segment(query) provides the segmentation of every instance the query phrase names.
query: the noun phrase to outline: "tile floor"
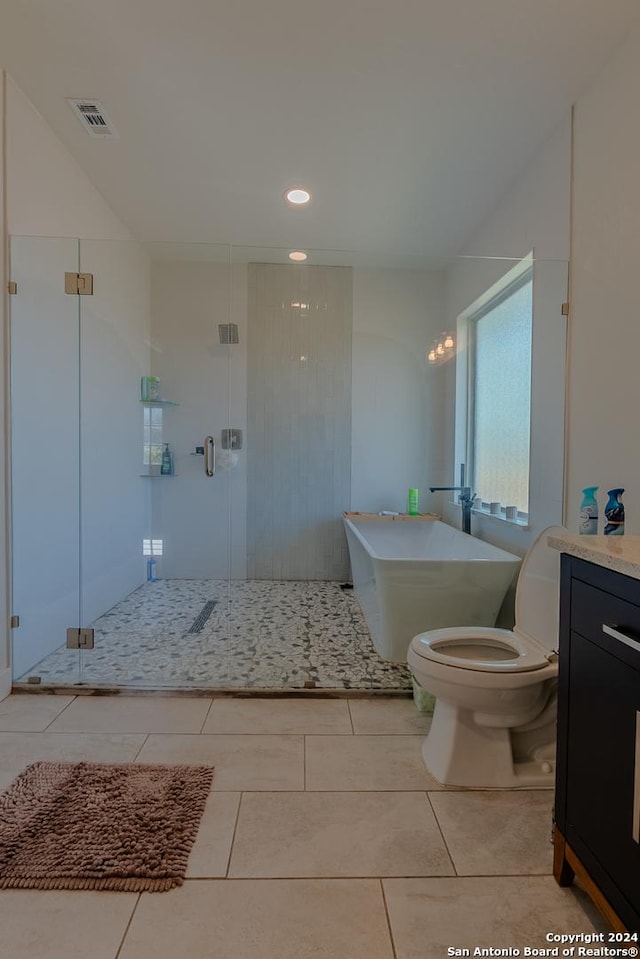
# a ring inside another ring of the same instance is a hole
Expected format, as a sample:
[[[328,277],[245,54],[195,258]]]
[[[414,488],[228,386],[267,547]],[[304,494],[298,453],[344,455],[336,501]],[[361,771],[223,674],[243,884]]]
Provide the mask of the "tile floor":
[[[338,582],[213,581],[209,580],[160,580],[140,587],[94,622],[96,649],[81,654],[61,646],[19,678],[25,682],[29,675],[38,675],[44,684],[113,685],[228,688],[303,688],[306,682],[320,688],[407,690],[411,684],[407,666],[385,662],[376,652],[354,592],[341,590]]]
[[[605,928],[580,890],[558,888],[551,875],[551,791],[487,792],[444,790],[424,769],[419,748],[430,718],[417,712],[411,699],[264,699],[13,695],[0,704],[0,788],[4,788],[28,763],[40,759],[134,762],[210,762],[216,766],[213,786],[182,887],[165,894],[14,890],[0,890],[0,955],[5,959],[384,959],[440,959],[449,948],[545,946],[546,932],[588,932]]]

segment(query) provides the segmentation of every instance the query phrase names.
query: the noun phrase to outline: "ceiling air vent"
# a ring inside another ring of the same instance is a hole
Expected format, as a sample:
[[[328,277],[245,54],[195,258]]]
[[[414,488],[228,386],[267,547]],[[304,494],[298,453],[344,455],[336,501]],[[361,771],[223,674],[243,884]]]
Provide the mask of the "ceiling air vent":
[[[108,117],[100,101],[93,99],[83,99],[67,98],[67,101],[89,135],[95,138],[118,138],[118,134]]]

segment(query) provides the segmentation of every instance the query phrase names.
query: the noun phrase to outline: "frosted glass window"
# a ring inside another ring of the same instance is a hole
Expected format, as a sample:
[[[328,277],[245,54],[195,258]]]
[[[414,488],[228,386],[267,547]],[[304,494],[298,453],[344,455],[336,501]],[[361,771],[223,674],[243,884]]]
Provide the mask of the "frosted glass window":
[[[160,466],[162,461],[163,445],[163,411],[161,407],[145,407],[143,410],[143,422],[144,426],[143,435],[143,465],[147,467]]]
[[[163,555],[163,539],[143,539],[143,556],[152,556],[157,557]]]
[[[472,430],[471,445],[474,476],[474,489],[483,502],[499,501],[503,506],[514,505],[524,514],[528,513],[529,487],[530,399],[531,381],[532,289],[530,271],[501,296],[493,300],[482,314],[472,319]]]

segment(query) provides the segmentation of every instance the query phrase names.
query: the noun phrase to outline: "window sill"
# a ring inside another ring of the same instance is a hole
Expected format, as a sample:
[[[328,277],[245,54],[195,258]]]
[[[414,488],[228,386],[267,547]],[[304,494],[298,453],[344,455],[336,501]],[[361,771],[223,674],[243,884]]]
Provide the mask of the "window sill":
[[[505,515],[492,513],[488,510],[473,507],[472,514],[488,518],[499,522],[504,523],[524,529],[530,529],[529,523],[527,518],[508,519]]]
[[[528,518],[508,519],[504,514],[493,514],[488,510],[473,506],[472,511],[473,516],[478,516],[510,525],[526,530],[531,528],[529,524]],[[461,511],[460,504],[452,501],[449,505]]]

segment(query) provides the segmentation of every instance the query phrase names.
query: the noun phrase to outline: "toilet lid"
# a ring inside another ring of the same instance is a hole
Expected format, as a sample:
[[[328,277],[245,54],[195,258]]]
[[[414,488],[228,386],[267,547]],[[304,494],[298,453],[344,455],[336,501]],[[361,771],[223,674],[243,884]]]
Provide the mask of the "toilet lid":
[[[454,627],[434,630],[418,635],[412,640],[411,647],[414,653],[426,659],[454,667],[478,671],[495,672],[518,672],[538,669],[549,665],[549,660],[543,649],[526,638],[508,630],[488,627]]]
[[[550,651],[558,649],[559,610],[560,551],[547,546],[547,537],[566,535],[568,531],[561,526],[551,526],[542,531],[529,549],[523,560],[517,582],[515,604],[515,621],[514,634],[532,639],[546,650]]]

